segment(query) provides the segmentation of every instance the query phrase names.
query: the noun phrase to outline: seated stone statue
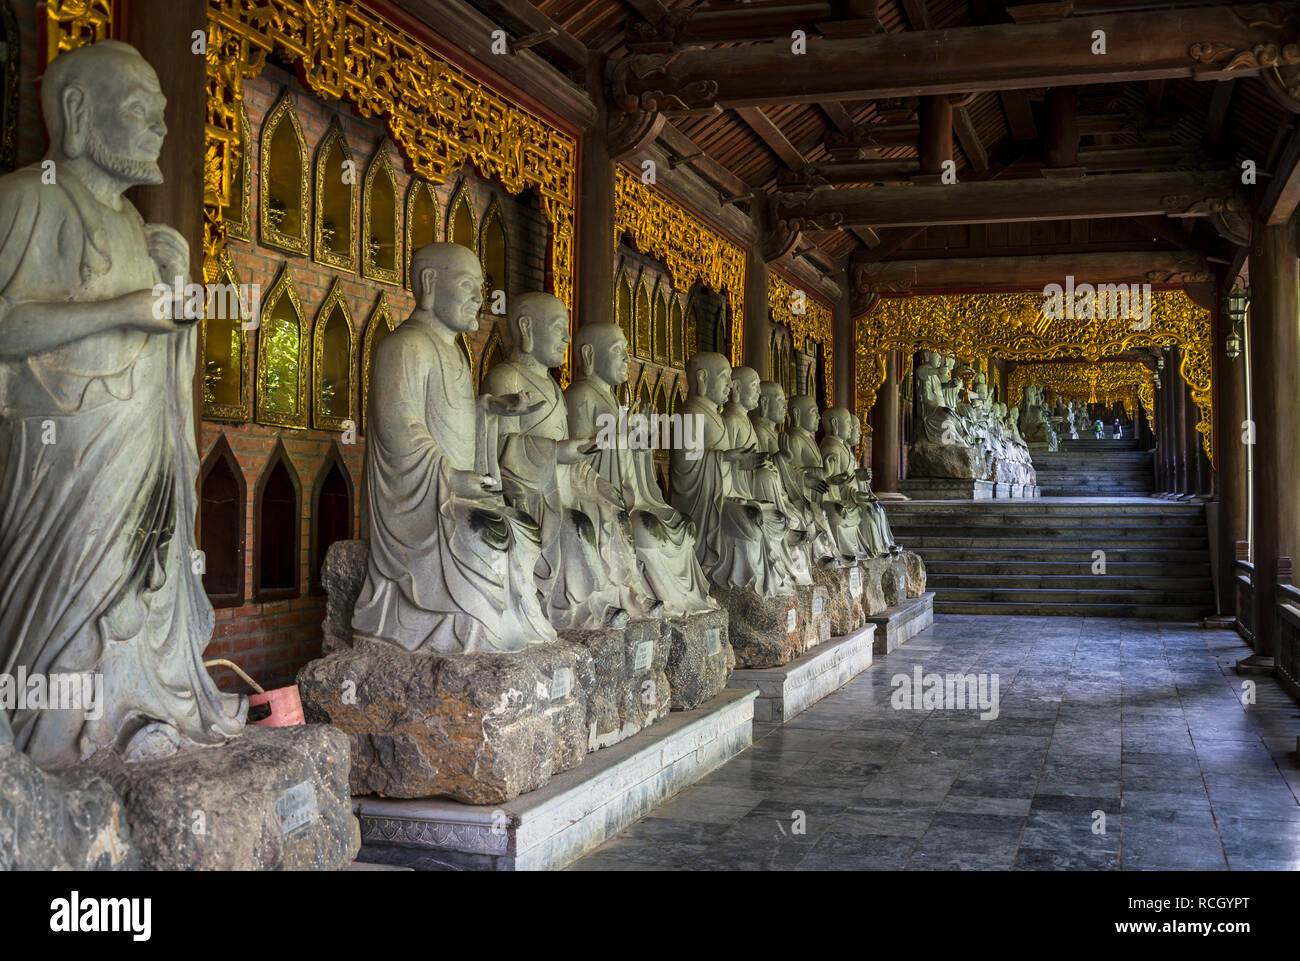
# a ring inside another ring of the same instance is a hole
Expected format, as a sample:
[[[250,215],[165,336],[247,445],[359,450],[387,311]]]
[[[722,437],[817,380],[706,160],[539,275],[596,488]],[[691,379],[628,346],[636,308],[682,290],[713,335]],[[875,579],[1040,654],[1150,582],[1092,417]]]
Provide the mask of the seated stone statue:
[[[825,430],[819,449],[829,490],[826,499],[827,509],[843,553],[862,558],[871,556],[872,552],[862,539],[861,530],[862,518],[857,496],[856,473],[856,460],[848,442],[856,418],[845,408],[838,407],[827,410],[822,418]],[[807,426],[809,440],[819,418],[814,399],[805,395],[796,398],[792,404],[796,422]],[[811,414],[804,411],[806,396]]]
[[[708,581],[695,555],[696,528],[692,520],[665,502],[656,482],[652,450],[605,444],[589,456],[597,472],[616,490],[629,510],[636,553],[653,595],[664,604],[664,613],[675,616],[717,610],[717,602],[708,594]],[[575,437],[599,437],[604,426],[618,423],[620,411],[612,389],[627,382],[629,358],[626,336],[617,324],[605,322],[579,325],[573,347],[578,376],[564,392],[570,430]]]
[[[108,39],[58,55],[44,73],[40,93],[55,181],[37,163],[0,178],[0,500],[5,514],[0,533],[0,671],[62,677],[98,702],[76,710],[18,709],[10,715],[15,745],[40,766],[68,765],[110,748],[130,759],[163,757],[184,746],[220,744],[242,733],[247,707],[244,697],[219,691],[203,665],[215,618],[202,584],[194,533],[198,466],[192,401],[197,328],[156,309],[155,284],[189,280],[189,245],[171,226],[145,223],[125,193],[135,185],[163,183],[157,162],[165,134],[163,94],[154,71],[134,48]]]
[[[788,497],[789,509],[800,516],[799,524],[812,534],[808,547],[810,559],[822,564],[833,564],[839,560],[839,551],[821,500],[826,491],[825,482],[820,479],[820,467],[817,474],[795,470],[789,456],[782,449],[784,443],[776,425],[786,422],[789,403],[780,384],[763,380],[759,385],[759,403],[750,415],[759,449],[772,455],[783,487]]]
[[[754,470],[771,464],[771,457],[754,446],[734,447],[719,408],[731,394],[731,367],[725,355],[701,351],[687,361],[688,396],[682,408],[683,416],[696,417],[703,450],[688,458],[686,450],[674,449],[671,455],[672,504],[696,522],[696,552],[702,567],[713,583],[727,589],[752,589],[762,597],[793,596],[796,579],[787,562],[786,520],[772,505],[756,502],[748,482]]]
[[[921,409],[921,417],[918,427],[919,438],[934,444],[966,446],[971,446],[972,440],[965,419],[953,408],[949,406],[945,391],[953,388],[947,386],[951,380],[941,358],[933,351],[922,351],[922,364],[916,368],[915,375]]]
[[[1054,451],[1058,448],[1057,435],[1044,401],[1043,389],[1036,385],[1028,385],[1024,391],[1024,404],[1019,418],[1018,429],[1027,444]]]
[[[597,448],[590,438],[571,439],[566,402],[550,370],[564,362],[569,341],[569,316],[563,302],[549,293],[528,293],[512,299],[506,328],[509,357],[488,372],[483,387],[489,394],[527,393],[543,403],[501,430],[500,463],[506,500],[534,518],[540,526],[542,551],[536,573],[552,622],[559,630],[625,627],[628,616],[661,616],[663,610],[640,572],[621,496],[585,459]]]
[[[540,551],[539,530],[531,518],[507,507],[499,490],[496,443],[499,418],[516,418],[539,407],[524,396],[475,398],[468,361],[455,339],[460,332],[477,330],[483,283],[482,269],[474,252],[454,243],[432,243],[414,252],[411,265],[416,307],[406,321],[379,343],[372,366],[364,472],[364,507],[369,518],[370,546],[366,577],[353,616],[354,635],[393,643],[407,650],[443,652],[514,651],[556,639],[555,630],[542,614],[533,577]]]

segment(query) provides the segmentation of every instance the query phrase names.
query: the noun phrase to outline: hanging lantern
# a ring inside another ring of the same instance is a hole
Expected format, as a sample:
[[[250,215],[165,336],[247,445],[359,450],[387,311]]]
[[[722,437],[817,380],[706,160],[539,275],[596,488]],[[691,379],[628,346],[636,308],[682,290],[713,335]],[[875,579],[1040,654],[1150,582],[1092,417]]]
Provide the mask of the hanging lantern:
[[[1247,315],[1249,304],[1249,293],[1247,288],[1240,286],[1233,288],[1228,297],[1228,314],[1233,326],[1225,341],[1225,352],[1229,360],[1236,360],[1242,354],[1243,342],[1241,331]]]

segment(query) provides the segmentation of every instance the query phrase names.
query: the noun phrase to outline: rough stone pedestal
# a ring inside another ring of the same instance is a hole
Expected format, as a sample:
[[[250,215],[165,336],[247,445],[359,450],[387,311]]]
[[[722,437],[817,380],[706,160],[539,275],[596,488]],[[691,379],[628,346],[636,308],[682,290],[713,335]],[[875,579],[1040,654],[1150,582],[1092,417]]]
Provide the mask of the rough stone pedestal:
[[[912,598],[920,597],[925,593],[926,581],[926,570],[923,558],[913,551],[903,550],[900,555],[905,567],[906,587],[906,596]]]
[[[669,649],[667,668],[668,687],[671,693],[671,708],[675,711],[691,711],[717,696],[725,687],[736,660],[729,636],[727,611],[720,609],[686,616],[666,618],[664,622]]]
[[[587,692],[593,689],[593,657],[583,645],[565,642],[533,646],[520,653],[411,653],[383,642],[358,639],[354,646],[307,664],[296,678],[308,721],[327,721],[347,734],[352,746],[351,793],[408,798],[447,797],[473,804],[496,804],[542,786],[554,773],[579,765],[588,748]]]
[[[827,588],[817,583],[805,586],[796,586],[796,597],[799,603],[800,618],[803,635],[803,650],[807,651],[828,640],[831,635],[830,600]]]
[[[815,565],[812,573],[815,583],[827,589],[830,632],[832,636],[843,636],[858,630],[865,622],[866,611],[863,604],[864,586],[865,580],[862,569],[856,564],[848,566],[836,567],[823,567]]]
[[[794,594],[765,599],[751,589],[726,589],[713,584],[711,594],[728,614],[728,626],[737,669],[771,667],[784,664],[803,651],[805,642],[804,628],[797,598]]]
[[[369,548],[368,540],[335,541],[327,551],[321,574],[321,582],[327,594],[326,614],[323,626],[322,654],[327,655],[338,649],[350,647],[352,642],[352,619],[356,600],[360,593],[365,579]]]
[[[587,751],[592,751],[618,743],[666,715],[670,711],[671,697],[666,669],[669,657],[669,646],[664,637],[666,630],[662,619],[641,618],[630,621],[625,630],[576,630],[561,632],[560,638],[586,648],[593,662],[593,680],[586,692]]]
[[[47,773],[14,747],[4,711],[0,711],[0,871],[46,871],[127,870],[139,868],[140,856],[131,844],[129,827],[119,799],[101,778],[87,766],[80,766],[56,773]]]
[[[128,763],[112,752],[103,751],[88,762],[123,799],[133,847],[139,852],[141,868],[157,870],[343,870],[360,849],[360,834],[348,791],[349,743],[343,733],[321,724],[276,728],[248,726],[238,738],[218,747],[192,748],[160,760]]]
[[[886,557],[867,559],[859,562],[864,574],[864,587],[863,604],[868,620],[875,614],[902,601],[906,596],[907,572],[905,563],[901,557]]]
[[[956,479],[921,477],[910,477],[899,482],[900,491],[915,500],[957,500],[988,499],[994,497],[995,482],[989,480],[971,479]]]
[[[972,447],[956,444],[936,444],[923,440],[915,444],[909,452],[907,461],[909,478],[940,478],[971,479],[987,476],[982,452]]]

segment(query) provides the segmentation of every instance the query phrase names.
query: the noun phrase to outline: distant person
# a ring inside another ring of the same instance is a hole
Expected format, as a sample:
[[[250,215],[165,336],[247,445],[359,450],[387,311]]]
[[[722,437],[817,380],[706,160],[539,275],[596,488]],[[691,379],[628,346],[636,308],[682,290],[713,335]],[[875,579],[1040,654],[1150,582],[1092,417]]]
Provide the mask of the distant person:
[[[1098,418],[1093,425],[1096,439],[1099,440],[1103,439],[1104,429],[1104,425],[1102,420]]]
[[[1119,419],[1115,419],[1114,426],[1113,439],[1118,440],[1122,439],[1122,427]]]

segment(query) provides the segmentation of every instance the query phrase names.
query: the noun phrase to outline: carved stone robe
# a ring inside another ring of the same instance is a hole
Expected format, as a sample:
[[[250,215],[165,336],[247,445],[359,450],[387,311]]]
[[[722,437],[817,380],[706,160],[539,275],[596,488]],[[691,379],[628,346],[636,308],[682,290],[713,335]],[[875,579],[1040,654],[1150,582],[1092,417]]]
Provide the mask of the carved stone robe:
[[[833,533],[819,498],[815,498],[808,493],[801,477],[796,474],[787,453],[783,449],[782,439],[772,422],[760,417],[751,417],[759,449],[773,455],[775,464],[791,510],[798,513],[801,525],[807,534],[806,544],[810,559],[825,562],[833,561],[838,552]]]

